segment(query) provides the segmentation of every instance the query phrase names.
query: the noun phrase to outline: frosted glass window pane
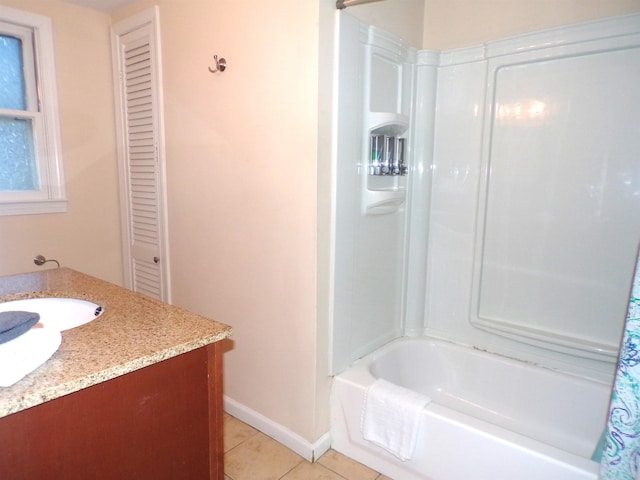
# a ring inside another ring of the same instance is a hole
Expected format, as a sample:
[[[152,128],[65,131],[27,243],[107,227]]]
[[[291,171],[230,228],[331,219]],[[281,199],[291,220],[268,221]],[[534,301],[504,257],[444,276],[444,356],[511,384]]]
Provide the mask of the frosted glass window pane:
[[[39,189],[35,159],[32,122],[28,119],[17,119],[0,117],[0,191],[26,191]]]
[[[62,158],[60,150],[59,127],[56,108],[56,86],[53,41],[53,25],[50,18],[17,9],[4,8],[0,6],[0,216],[65,212],[67,207],[62,170]]]
[[[19,110],[26,110],[24,78],[23,71],[22,48],[22,41],[14,37],[4,35],[0,35],[0,108]]]

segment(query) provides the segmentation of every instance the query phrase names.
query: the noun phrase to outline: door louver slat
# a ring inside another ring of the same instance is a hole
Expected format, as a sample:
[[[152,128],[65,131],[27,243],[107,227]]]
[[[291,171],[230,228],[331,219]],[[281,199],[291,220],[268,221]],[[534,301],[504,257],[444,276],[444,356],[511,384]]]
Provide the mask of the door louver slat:
[[[130,221],[133,259],[132,266],[133,285],[135,291],[160,299],[162,294],[160,265],[152,260],[157,255],[149,252],[160,252],[159,237],[158,208],[157,145],[152,74],[152,55],[149,39],[142,37],[123,45],[123,80],[124,84],[126,144],[128,167]],[[145,252],[140,255],[135,252]]]

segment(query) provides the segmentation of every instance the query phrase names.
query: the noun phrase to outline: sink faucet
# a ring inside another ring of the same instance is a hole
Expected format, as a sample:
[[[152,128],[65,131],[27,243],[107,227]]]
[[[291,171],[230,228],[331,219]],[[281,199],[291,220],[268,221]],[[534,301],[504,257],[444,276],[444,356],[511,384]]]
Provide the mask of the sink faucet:
[[[57,260],[53,259],[46,259],[43,255],[39,254],[34,258],[34,263],[39,266],[41,266],[48,262],[54,262],[56,263],[58,268],[60,267],[60,263]]]

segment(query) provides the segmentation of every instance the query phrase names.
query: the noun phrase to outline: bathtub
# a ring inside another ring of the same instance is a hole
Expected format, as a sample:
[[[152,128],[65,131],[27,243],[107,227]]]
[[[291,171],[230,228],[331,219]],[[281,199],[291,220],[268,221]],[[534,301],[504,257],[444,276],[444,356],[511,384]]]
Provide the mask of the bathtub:
[[[605,425],[611,385],[585,379],[443,341],[423,337],[398,339],[356,362],[351,368],[335,377],[331,389],[331,424],[332,448],[396,480],[597,480],[598,464],[590,459]],[[417,445],[412,459],[404,462],[362,438],[360,423],[366,390],[377,377],[428,395],[432,400],[422,413]]]

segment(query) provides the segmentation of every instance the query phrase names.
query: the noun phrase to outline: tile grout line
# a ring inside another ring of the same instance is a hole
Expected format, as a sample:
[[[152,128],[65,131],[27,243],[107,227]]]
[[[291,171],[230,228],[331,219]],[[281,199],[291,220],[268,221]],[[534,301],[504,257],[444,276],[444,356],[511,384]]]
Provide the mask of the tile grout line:
[[[236,445],[232,447],[228,450],[224,452],[225,456],[228,452],[229,453],[247,442],[248,441],[261,433],[262,432],[257,431],[250,436],[246,438]]]
[[[350,478],[345,476],[326,465],[321,464],[317,458],[315,462],[309,462],[305,459],[301,457],[300,461],[285,473],[277,478],[278,480],[282,480],[296,468],[305,463],[311,464],[316,463],[321,467],[334,474],[342,480],[351,480]],[[254,430],[256,431],[228,450],[224,452],[225,456],[252,439],[262,433],[258,430]],[[223,475],[230,480],[235,480],[232,476],[225,471]],[[384,476],[380,473],[376,471],[377,475],[373,480],[379,480]],[[278,441],[267,435],[266,437],[276,442]],[[236,417],[230,416],[234,419]]]
[[[316,461],[316,463],[327,470],[333,473],[342,479],[346,480],[350,480],[349,478],[344,476],[338,472],[334,470],[328,466],[322,464]]]
[[[303,462],[306,461],[303,459],[300,461],[294,466],[290,469],[284,474],[279,477],[279,480],[281,480],[292,471],[296,468]]]

